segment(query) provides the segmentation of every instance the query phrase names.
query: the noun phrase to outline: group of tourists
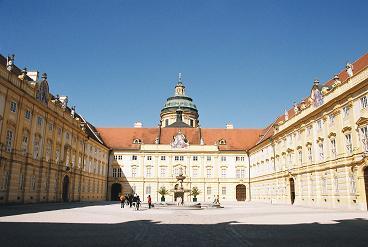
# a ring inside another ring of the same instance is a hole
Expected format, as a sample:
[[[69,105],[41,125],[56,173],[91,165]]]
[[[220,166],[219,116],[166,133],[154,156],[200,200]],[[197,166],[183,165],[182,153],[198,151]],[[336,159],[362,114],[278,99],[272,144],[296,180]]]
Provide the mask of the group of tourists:
[[[141,200],[139,196],[140,195],[134,194],[135,195],[129,194],[125,194],[127,195],[120,195],[119,199],[120,199],[121,204],[121,208],[124,208],[125,204],[131,208],[133,207],[135,210],[139,210],[140,204],[141,204]],[[149,210],[152,206],[152,200],[150,195],[148,195],[147,199]]]

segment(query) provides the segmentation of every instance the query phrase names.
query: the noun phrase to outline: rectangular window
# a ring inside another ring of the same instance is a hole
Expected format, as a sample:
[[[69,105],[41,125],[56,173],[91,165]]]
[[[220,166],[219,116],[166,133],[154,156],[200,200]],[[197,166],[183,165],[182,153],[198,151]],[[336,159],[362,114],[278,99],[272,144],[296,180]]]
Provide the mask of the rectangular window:
[[[302,150],[299,150],[298,152],[298,156],[299,164],[302,165],[302,160],[303,162],[302,157]]]
[[[53,124],[51,123],[49,123],[48,126],[49,131],[52,131],[53,129]]]
[[[198,161],[198,156],[193,156],[193,161]]]
[[[240,178],[240,169],[236,169],[236,178]]]
[[[149,194],[147,195],[151,194],[151,186],[146,186],[146,194]]]
[[[212,169],[208,168],[207,169],[207,178],[210,178],[212,175]]]
[[[43,122],[43,118],[40,116],[38,116],[37,119],[37,125],[41,126]]]
[[[323,123],[322,119],[319,119],[317,122],[318,131],[319,130],[321,130],[323,126],[322,127]]]
[[[184,160],[184,156],[175,156],[175,161],[183,161]]]
[[[6,136],[6,150],[7,152],[11,152],[12,151],[13,143],[13,132],[10,130],[8,130]]]
[[[335,121],[335,115],[334,114],[330,114],[329,117],[329,121],[331,127],[334,123]]]
[[[137,160],[137,156],[135,155],[133,155],[132,158],[132,160]]]
[[[136,177],[136,169],[134,166],[132,169],[132,176],[133,178]]]
[[[151,161],[152,160],[152,156],[147,156],[147,160]]]
[[[307,149],[308,151],[308,159],[311,163],[312,161],[312,149],[310,145]]]
[[[117,177],[122,177],[122,170],[123,169],[119,168],[117,170]]]
[[[349,111],[350,111],[348,106],[344,106],[346,107],[343,107],[343,117],[344,119],[348,117],[349,115]]]
[[[211,161],[211,156],[207,156],[207,161]]]
[[[241,178],[245,178],[245,170],[246,169],[242,168],[240,170],[240,176]]]
[[[226,195],[226,187],[222,187],[222,195]]]
[[[319,146],[319,160],[322,161],[324,160],[324,156],[323,143],[319,143],[318,148]]]
[[[161,167],[160,172],[160,176],[162,177],[166,177],[166,167]]]
[[[115,179],[117,176],[117,168],[113,168],[112,171],[112,175]]]
[[[367,108],[368,104],[367,97],[365,96],[364,95],[361,99],[360,97],[361,107],[363,109]]]
[[[118,160],[122,160],[122,155],[118,155],[117,159],[118,157]]]
[[[31,118],[31,111],[30,110],[26,110],[25,113],[25,119],[30,120]]]
[[[207,195],[211,195],[211,187],[207,187]]]
[[[335,139],[331,139],[330,141],[331,145],[331,154],[332,158],[336,158],[337,155],[336,150],[336,143]]]
[[[15,101],[11,101],[10,106],[10,111],[15,113],[17,109],[17,103]]]
[[[350,134],[345,134],[345,138],[346,148],[347,153],[350,154],[352,153],[352,143],[351,134],[349,133]]]
[[[149,177],[147,178],[151,177],[151,167],[147,167],[146,170],[146,177]]]
[[[361,140],[362,140],[363,148],[364,152],[368,152],[368,128],[367,126],[363,126],[365,127],[360,128]]]
[[[192,169],[193,173],[193,177],[198,177],[198,168],[194,168]]]
[[[223,168],[221,171],[221,176],[222,178],[226,178],[226,169]]]
[[[222,162],[226,161],[226,156],[221,156],[221,161],[224,161]]]
[[[165,161],[166,160],[166,156],[161,156],[161,161]]]

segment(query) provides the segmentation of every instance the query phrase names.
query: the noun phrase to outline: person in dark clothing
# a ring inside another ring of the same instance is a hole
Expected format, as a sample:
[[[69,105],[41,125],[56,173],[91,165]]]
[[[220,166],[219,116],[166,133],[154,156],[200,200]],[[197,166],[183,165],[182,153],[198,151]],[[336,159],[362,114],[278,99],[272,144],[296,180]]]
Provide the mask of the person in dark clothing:
[[[135,194],[132,199],[133,208],[134,207],[136,207],[137,201],[137,195]]]
[[[121,208],[124,208],[126,197],[123,195],[120,196]]]
[[[131,194],[129,197],[129,201],[130,209],[132,207],[133,201],[133,197]]]
[[[137,195],[136,200],[136,210],[139,210],[139,205],[140,207],[141,201],[139,195]]]

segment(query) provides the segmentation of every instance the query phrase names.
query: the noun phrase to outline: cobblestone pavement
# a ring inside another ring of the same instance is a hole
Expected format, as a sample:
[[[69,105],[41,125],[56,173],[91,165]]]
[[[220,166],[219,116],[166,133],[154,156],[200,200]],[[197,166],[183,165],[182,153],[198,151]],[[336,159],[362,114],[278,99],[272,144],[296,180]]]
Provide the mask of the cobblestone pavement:
[[[147,209],[144,205],[141,210],[136,211],[131,208],[121,208],[119,203],[102,202],[98,203],[41,204],[35,205],[0,206],[0,246],[123,246],[127,244],[138,246],[303,246],[368,246],[368,213],[359,211],[320,209],[283,205],[273,205],[257,203],[243,203],[225,204],[223,209],[182,210],[161,208]]]

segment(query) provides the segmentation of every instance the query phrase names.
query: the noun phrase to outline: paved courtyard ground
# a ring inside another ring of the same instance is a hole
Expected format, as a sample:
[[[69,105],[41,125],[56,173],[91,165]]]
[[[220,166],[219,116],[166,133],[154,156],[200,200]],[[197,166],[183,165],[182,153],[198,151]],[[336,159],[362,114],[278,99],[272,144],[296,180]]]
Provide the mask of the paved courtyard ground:
[[[257,203],[243,203],[225,204],[223,209],[183,210],[164,209],[160,208],[151,209],[143,208],[139,211],[135,211],[130,208],[121,209],[119,203],[105,202],[98,203],[42,204],[34,205],[0,206],[0,246],[125,246],[129,243],[133,246],[278,246],[368,246],[368,213],[357,211],[339,211],[327,209],[315,209],[303,207],[282,205],[273,205]]]

